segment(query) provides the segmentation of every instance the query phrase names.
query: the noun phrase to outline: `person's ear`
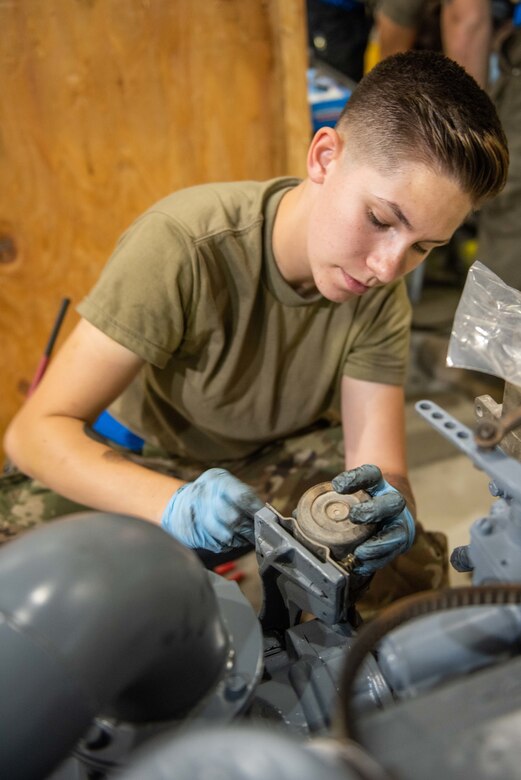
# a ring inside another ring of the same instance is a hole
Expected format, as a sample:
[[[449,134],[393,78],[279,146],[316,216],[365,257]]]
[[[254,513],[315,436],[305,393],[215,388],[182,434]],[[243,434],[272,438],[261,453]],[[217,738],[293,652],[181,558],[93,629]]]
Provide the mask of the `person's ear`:
[[[335,129],[330,127],[323,127],[316,132],[312,140],[308,151],[307,166],[308,176],[313,182],[321,184],[325,177],[331,162],[336,160],[340,157],[343,147],[343,142],[341,137]]]

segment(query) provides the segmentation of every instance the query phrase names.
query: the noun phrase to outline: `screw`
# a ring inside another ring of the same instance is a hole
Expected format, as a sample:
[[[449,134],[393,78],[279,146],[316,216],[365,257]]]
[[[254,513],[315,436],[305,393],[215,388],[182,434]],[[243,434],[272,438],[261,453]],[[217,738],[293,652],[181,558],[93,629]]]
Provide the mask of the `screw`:
[[[489,421],[484,420],[479,423],[477,427],[477,434],[481,439],[488,440],[492,439],[496,433],[496,425]]]

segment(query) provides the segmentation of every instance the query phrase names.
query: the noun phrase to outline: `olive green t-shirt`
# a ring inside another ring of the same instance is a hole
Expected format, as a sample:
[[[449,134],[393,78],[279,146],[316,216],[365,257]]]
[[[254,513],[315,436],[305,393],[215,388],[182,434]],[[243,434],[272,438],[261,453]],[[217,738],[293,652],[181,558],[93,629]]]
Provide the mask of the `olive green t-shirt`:
[[[114,416],[149,443],[171,453],[203,461],[242,458],[269,442],[289,435],[312,425],[330,408],[343,374],[364,380],[396,384],[403,383],[408,346],[410,307],[402,281],[341,304],[332,303],[318,295],[304,299],[283,280],[273,257],[271,238],[276,209],[284,193],[298,184],[298,179],[280,178],[265,182],[244,182],[201,185],[174,193],[147,210],[123,235],[94,288],[77,309],[82,316],[113,339],[147,361],[137,378],[110,409]]]

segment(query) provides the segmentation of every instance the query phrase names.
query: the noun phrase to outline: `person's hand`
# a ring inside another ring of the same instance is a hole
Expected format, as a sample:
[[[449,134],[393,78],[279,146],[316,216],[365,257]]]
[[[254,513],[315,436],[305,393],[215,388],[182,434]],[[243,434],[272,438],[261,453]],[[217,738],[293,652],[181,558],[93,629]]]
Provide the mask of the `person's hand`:
[[[264,504],[250,488],[224,469],[212,468],[207,470],[192,482],[186,483],[173,494],[162,515],[161,524],[163,529],[188,547],[204,549],[214,552],[224,552],[236,547],[242,547],[254,543],[254,515]]]
[[[359,490],[365,490],[372,498],[350,507],[349,518],[352,522],[362,524],[371,523],[378,527],[374,535],[361,544],[354,552],[356,560],[354,572],[361,575],[370,575],[390,562],[397,556],[407,551],[413,543],[415,534],[415,523],[402,494],[383,479],[380,469],[373,465],[365,465],[338,474],[332,481],[333,489],[340,494],[354,493]]]

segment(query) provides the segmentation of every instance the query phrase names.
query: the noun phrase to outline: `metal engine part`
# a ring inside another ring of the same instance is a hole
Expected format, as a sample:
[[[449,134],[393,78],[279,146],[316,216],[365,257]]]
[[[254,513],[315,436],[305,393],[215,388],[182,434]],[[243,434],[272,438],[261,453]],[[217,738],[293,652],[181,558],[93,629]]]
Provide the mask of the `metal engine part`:
[[[264,602],[259,618],[264,631],[284,630],[297,623],[302,612],[309,612],[329,625],[354,620],[355,616],[350,611],[356,599],[369,583],[370,578],[353,575],[352,570],[355,559],[354,552],[357,546],[371,534],[373,526],[359,527],[348,519],[349,507],[368,496],[361,491],[350,497],[334,492],[330,482],[314,486],[301,497],[294,517],[285,517],[268,504],[255,515],[256,551],[264,593]],[[327,526],[335,525],[336,540],[332,545],[324,542]],[[340,519],[331,520],[328,511]],[[334,554],[343,556],[338,560]]]
[[[492,478],[491,491],[497,499],[491,506],[487,515],[478,519],[471,527],[470,544],[458,549],[460,559],[464,557],[466,566],[459,569],[472,571],[472,581],[475,586],[493,581],[504,582],[518,582],[521,569],[521,464],[497,445],[490,449],[484,449],[476,442],[472,431],[431,401],[420,401],[416,406],[417,411],[437,430],[470,458],[474,464]]]
[[[476,430],[483,445],[490,447],[499,443],[502,450],[516,460],[521,460],[521,430],[517,426],[521,413],[521,387],[505,382],[502,404],[498,403],[489,395],[482,395],[475,399]]]
[[[169,726],[197,717],[221,721],[231,720],[247,707],[262,674],[262,636],[254,612],[235,585],[204,570],[196,555],[157,527],[136,518],[87,511],[43,525],[4,546],[0,556],[0,649],[2,654],[0,764],[2,775],[13,780],[41,780],[72,750],[86,768],[81,780],[120,765],[135,746]],[[55,775],[76,780],[76,759],[70,758],[69,773]]]
[[[26,625],[28,618],[56,646],[53,660],[60,666],[63,653],[82,629],[72,657],[89,696],[71,695],[66,707],[54,706],[55,678],[46,672],[50,661],[24,665],[32,671],[13,672],[25,659],[3,649],[11,697],[5,721],[17,721],[4,736],[5,755],[17,758],[12,778],[47,777],[51,780],[84,780],[113,777],[134,761],[134,752],[150,740],[149,764],[136,764],[135,777],[182,771],[181,753],[175,753],[175,771],[170,750],[184,750],[188,724],[195,730],[195,752],[187,760],[207,760],[196,744],[213,726],[217,751],[223,746],[218,724],[225,724],[233,744],[238,744],[233,721],[242,717],[254,728],[262,722],[297,738],[297,756],[305,744],[331,736],[341,694],[340,681],[347,654],[362,638],[355,602],[371,580],[352,573],[357,548],[374,530],[349,521],[351,509],[368,494],[340,495],[326,481],[303,493],[293,517],[284,517],[267,504],[255,516],[256,553],[264,590],[264,603],[258,620],[237,585],[201,569],[190,555],[157,529],[134,518],[91,516],[83,529],[81,520],[33,532],[3,551],[5,578],[4,599],[13,600],[12,568],[19,565],[19,599],[6,611],[5,632],[14,624],[11,613]],[[377,645],[367,648],[351,691],[350,709],[355,715],[362,744],[382,770],[360,771],[355,777],[388,778],[387,770],[401,780],[472,777],[478,780],[518,779],[521,694],[514,685],[520,664],[521,616],[517,607],[500,608],[487,606],[425,616],[419,628],[415,620],[396,629]],[[417,408],[422,416],[492,477],[498,501],[473,527],[467,557],[473,569],[473,583],[519,580],[521,568],[521,466],[498,447],[486,450],[475,443],[471,431],[430,401],[421,401]],[[26,744],[37,744],[44,727],[30,728],[42,706],[52,706],[56,727],[46,737],[46,752],[26,751]],[[225,749],[222,767],[227,777],[243,777],[242,758]],[[34,567],[45,545],[55,539],[60,553],[41,572]],[[61,732],[76,711],[78,742],[64,741]],[[149,648],[150,615],[156,616],[161,643]],[[291,778],[306,772],[291,761],[280,766]],[[69,620],[63,619],[58,597],[74,607]],[[219,640],[213,670],[207,666],[215,637]],[[32,648],[33,630],[18,633],[28,649]],[[247,757],[254,759],[253,734],[248,733]],[[140,721],[129,719],[130,706],[139,707]],[[342,765],[339,776],[351,780],[350,768]],[[50,587],[64,566],[65,573],[57,588]],[[32,775],[18,756],[27,753]],[[154,740],[164,730],[164,750]],[[78,559],[84,575],[78,588]],[[315,620],[300,620],[302,613],[311,613]],[[189,696],[180,708],[179,694]],[[191,680],[205,684],[196,691]],[[504,743],[505,727],[512,738]],[[91,533],[98,521],[101,533]],[[124,652],[132,641],[133,654]],[[118,686],[107,690],[114,677]],[[107,548],[107,532],[114,536]],[[94,704],[86,711],[84,700]]]
[[[265,640],[264,664],[265,674],[254,695],[250,707],[251,717],[283,722],[291,731],[301,734],[325,735],[331,727],[331,718],[337,707],[340,676],[346,649],[354,639],[359,618],[354,605],[357,598],[370,582],[370,578],[352,574],[355,548],[370,535],[372,529],[351,523],[348,513],[354,504],[370,496],[361,490],[353,496],[335,493],[330,482],[323,482],[309,489],[300,499],[294,517],[284,517],[268,504],[257,512],[255,518],[256,553],[263,585],[264,601],[259,617]],[[361,712],[380,708],[392,701],[391,693],[373,657],[368,657],[357,682],[356,709]],[[313,614],[317,619],[300,622],[301,613]],[[334,553],[342,559],[335,560]]]
[[[304,741],[258,724],[242,724],[193,729],[176,738],[169,737],[154,742],[142,752],[135,764],[121,775],[121,780],[165,779],[190,780],[205,778],[216,780],[243,780],[246,772],[249,780],[295,780],[297,776],[301,780],[360,780],[361,774],[344,765],[336,765],[329,756],[322,757],[317,751],[313,752]]]
[[[492,426],[479,425],[474,432],[431,401],[424,400],[415,405],[418,413],[492,479],[490,490],[495,499],[486,515],[477,519],[471,527],[469,544],[455,549],[451,557],[453,565],[465,563],[458,571],[472,571],[472,585],[482,592],[480,601],[472,597],[473,587],[447,589],[446,596],[440,591],[438,611],[428,612],[428,593],[416,618],[402,623],[393,622],[389,612],[383,616],[389,631],[374,643],[379,670],[392,691],[394,705],[366,712],[357,718],[356,731],[359,741],[391,776],[403,780],[435,780],[441,777],[451,780],[518,780],[521,755],[519,736],[521,721],[521,693],[517,681],[521,664],[521,609],[515,597],[515,589],[521,578],[521,469],[518,433],[512,428],[520,417],[518,408]],[[457,602],[457,609],[447,609],[449,592]],[[478,418],[485,418],[484,406],[478,406]],[[405,613],[412,606],[404,600],[402,609]],[[392,607],[395,619],[400,608],[398,604]],[[505,589],[504,600],[499,599],[502,583]],[[378,618],[367,626],[373,630]]]
[[[331,482],[322,482],[308,489],[299,500],[293,526],[293,535],[309,549],[316,552],[318,547],[328,548],[334,560],[349,568],[352,562],[354,550],[371,535],[374,525],[363,525],[352,523],[349,519],[351,507],[371,497],[364,490],[351,494],[340,494],[334,490]]]

